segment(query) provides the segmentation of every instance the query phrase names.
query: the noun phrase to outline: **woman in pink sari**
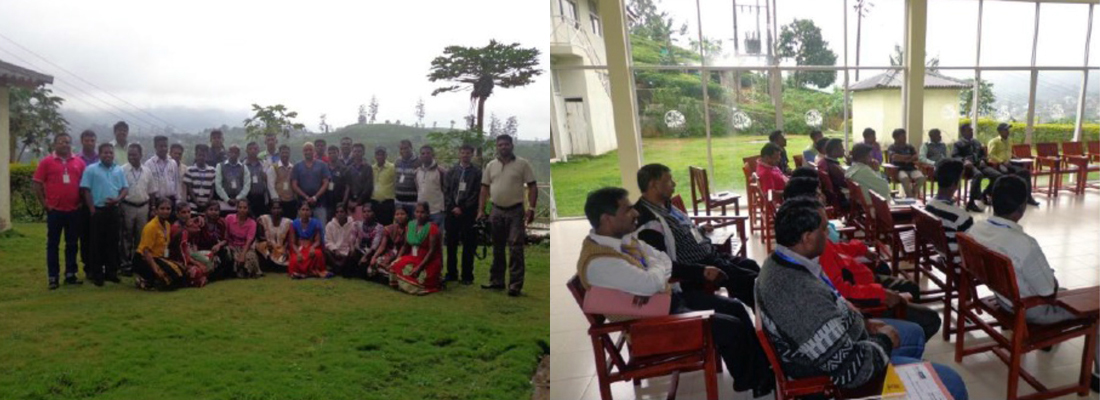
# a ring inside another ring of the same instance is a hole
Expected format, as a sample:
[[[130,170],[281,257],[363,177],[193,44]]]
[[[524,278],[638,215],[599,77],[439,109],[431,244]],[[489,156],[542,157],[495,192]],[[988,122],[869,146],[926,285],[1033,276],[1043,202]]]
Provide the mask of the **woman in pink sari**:
[[[406,235],[406,242],[399,254],[399,258],[391,265],[391,285],[395,286],[406,293],[421,295],[437,292],[442,288],[441,274],[442,268],[442,241],[439,227],[429,221],[430,212],[428,203],[422,202],[415,207],[415,220],[409,223]]]

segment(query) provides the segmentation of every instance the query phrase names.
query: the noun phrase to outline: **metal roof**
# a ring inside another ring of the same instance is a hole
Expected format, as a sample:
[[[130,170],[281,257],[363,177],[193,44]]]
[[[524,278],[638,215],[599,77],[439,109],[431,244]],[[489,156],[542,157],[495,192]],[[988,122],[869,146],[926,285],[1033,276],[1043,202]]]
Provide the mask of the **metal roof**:
[[[52,76],[41,73],[0,60],[0,85],[9,85],[33,88],[45,84],[52,84],[54,80]]]
[[[901,88],[902,75],[900,70],[891,70],[860,81],[850,86],[849,90],[853,91],[870,90],[884,88]],[[946,76],[933,72],[926,72],[924,79],[924,88],[967,88],[973,86],[959,79]]]

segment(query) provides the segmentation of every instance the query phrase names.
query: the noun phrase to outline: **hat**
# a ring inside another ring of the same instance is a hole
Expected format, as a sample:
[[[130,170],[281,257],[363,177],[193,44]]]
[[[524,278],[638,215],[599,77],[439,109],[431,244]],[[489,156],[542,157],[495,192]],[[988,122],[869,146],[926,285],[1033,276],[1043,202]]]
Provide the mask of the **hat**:
[[[1011,126],[1009,123],[1001,123],[997,126],[997,130],[999,131],[1006,130],[1010,130]]]

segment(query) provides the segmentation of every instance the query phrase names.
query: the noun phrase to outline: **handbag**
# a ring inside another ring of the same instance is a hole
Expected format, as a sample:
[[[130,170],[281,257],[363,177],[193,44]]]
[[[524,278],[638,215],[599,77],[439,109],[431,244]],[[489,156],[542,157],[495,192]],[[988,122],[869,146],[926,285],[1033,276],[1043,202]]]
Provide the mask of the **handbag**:
[[[587,314],[617,315],[639,317],[652,317],[669,315],[671,299],[671,293],[658,293],[651,296],[646,304],[639,306],[634,304],[635,295],[611,288],[593,286],[586,292],[582,308],[583,312]]]

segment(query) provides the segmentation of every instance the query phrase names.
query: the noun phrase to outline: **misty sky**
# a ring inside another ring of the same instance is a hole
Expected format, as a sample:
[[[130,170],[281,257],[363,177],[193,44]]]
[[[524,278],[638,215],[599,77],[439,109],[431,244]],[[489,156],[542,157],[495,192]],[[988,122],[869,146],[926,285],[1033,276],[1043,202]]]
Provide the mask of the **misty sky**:
[[[550,31],[545,4],[531,1],[491,0],[464,1],[343,1],[327,0],[304,2],[228,1],[151,2],[147,1],[0,0],[0,34],[115,95],[157,116],[157,109],[194,108],[222,116],[228,126],[241,125],[252,103],[267,105],[281,103],[300,113],[298,121],[317,132],[320,114],[327,114],[329,123],[338,127],[357,122],[358,105],[368,103],[373,94],[380,100],[378,120],[400,120],[407,125],[415,121],[414,108],[418,98],[423,98],[426,110],[425,124],[446,127],[455,119],[459,127],[470,109],[469,92],[429,96],[433,88],[447,84],[427,82],[430,63],[447,45],[484,46],[492,39],[541,49],[541,75],[527,88],[496,89],[486,104],[486,119],[493,112],[503,119],[514,114],[519,118],[521,139],[548,138],[549,110],[547,99],[549,58],[546,51]],[[106,109],[125,116],[132,126],[145,124],[81,92],[78,87],[152,123],[158,121],[93,88],[0,37],[0,59],[53,75],[57,92],[70,99],[64,107],[82,112],[104,114]],[[168,121],[183,126],[187,121]]]

